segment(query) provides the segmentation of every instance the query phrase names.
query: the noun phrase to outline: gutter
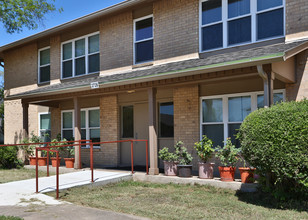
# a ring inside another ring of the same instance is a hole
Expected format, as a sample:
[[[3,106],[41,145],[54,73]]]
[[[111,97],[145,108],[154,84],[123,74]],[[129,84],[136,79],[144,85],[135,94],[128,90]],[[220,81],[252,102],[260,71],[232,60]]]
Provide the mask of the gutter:
[[[145,76],[135,77],[127,79],[110,81],[108,82],[99,82],[100,88],[105,88],[124,85],[136,83],[148,82],[149,81],[156,80],[169,79],[167,78],[186,76],[198,74],[197,72],[204,73],[216,71],[225,70],[239,66],[251,66],[251,63],[257,64],[266,64],[270,62],[279,61],[283,61],[285,53],[277,53],[275,54],[271,54],[266,56],[249,58],[215,64],[207,65],[196,67],[189,68],[181,70],[177,70],[166,72]],[[47,94],[50,95],[55,94],[59,94],[59,92],[65,93],[67,91],[75,89],[76,90],[82,90],[82,89],[86,90],[91,85],[88,84],[84,85],[80,85],[62,88],[58,89],[59,90],[40,91],[29,94],[18,94],[9,96],[4,100],[10,100],[20,98],[26,98],[39,95],[43,95]]]

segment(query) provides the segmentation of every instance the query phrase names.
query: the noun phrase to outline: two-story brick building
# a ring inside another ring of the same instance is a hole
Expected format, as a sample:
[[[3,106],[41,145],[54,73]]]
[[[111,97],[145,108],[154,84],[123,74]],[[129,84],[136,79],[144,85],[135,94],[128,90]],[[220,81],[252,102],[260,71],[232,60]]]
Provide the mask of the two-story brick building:
[[[177,140],[182,140],[191,152],[195,143],[204,134],[212,138],[215,144],[221,145],[223,140],[234,135],[236,130],[247,115],[258,108],[277,102],[287,100],[299,100],[308,96],[308,2],[304,0],[129,0],[4,46],[0,48],[0,58],[5,64],[5,143],[16,143],[32,131],[36,134],[50,133],[53,139],[60,133],[64,138],[87,139],[106,141],[135,138],[150,139],[150,174],[157,174],[159,165],[157,151],[164,146],[172,146]],[[130,147],[126,144],[108,144],[96,147],[94,158],[96,166],[122,166],[130,163]],[[145,147],[141,142],[135,145],[135,165],[145,165]],[[76,154],[76,165],[81,152],[82,163],[88,163],[89,148],[84,148]],[[194,166],[198,161],[195,154]]]

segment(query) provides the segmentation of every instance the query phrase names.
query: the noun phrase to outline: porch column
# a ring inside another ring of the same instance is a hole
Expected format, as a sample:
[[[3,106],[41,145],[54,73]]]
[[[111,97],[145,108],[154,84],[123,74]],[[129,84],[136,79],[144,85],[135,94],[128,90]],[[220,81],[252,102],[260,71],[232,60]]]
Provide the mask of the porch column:
[[[275,75],[272,71],[271,67],[267,66],[265,66],[265,68],[261,65],[258,65],[257,67],[259,75],[260,75],[263,80],[264,90],[264,107],[266,108],[270,107],[273,103],[273,95],[274,83]],[[266,70],[264,69],[266,68]]]
[[[78,97],[74,97],[74,137],[75,141],[81,140],[81,119],[80,106],[79,102]],[[80,159],[80,155],[79,146],[75,146],[75,161],[74,168],[79,170],[81,162]]]
[[[29,126],[28,115],[29,107],[29,103],[22,103],[23,113],[23,138],[28,138],[29,132]]]
[[[156,116],[156,88],[150,88],[148,89],[149,117],[149,139],[150,159],[150,165],[149,174],[152,175],[157,175],[159,174],[158,163],[158,155],[157,136]]]

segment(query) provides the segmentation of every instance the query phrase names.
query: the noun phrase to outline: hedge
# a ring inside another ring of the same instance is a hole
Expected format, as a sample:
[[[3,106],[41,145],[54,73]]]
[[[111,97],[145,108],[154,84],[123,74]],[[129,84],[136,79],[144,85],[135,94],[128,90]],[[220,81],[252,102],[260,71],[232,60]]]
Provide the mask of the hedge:
[[[14,146],[10,146],[8,147],[0,147],[0,169],[6,169],[17,168],[21,168],[23,165],[23,163],[17,158],[18,148]]]
[[[308,195],[308,100],[304,100],[299,102],[292,101],[278,104],[269,108],[260,109],[251,113],[243,122],[239,130],[237,137],[240,141],[242,150],[242,154],[246,160],[252,166],[256,167],[260,175],[268,178],[267,186],[274,188],[275,192],[292,194],[295,193],[306,196]]]

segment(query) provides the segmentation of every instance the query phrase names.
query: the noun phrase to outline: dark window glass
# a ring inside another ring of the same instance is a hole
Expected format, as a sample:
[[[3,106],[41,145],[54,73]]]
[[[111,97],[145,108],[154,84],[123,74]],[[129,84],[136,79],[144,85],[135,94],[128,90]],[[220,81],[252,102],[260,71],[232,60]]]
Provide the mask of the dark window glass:
[[[257,3],[257,7],[258,11],[264,10],[267,9],[279,6],[282,6],[283,2],[282,0],[258,0]]]
[[[98,72],[100,67],[100,65],[99,54],[94,54],[96,55],[90,55],[88,61],[89,59],[89,73]]]
[[[173,137],[174,135],[174,109],[173,102],[168,102],[170,103],[161,103],[160,105],[159,114],[160,112],[159,118],[160,124],[160,137]]]
[[[133,106],[126,106],[122,108],[122,137],[125,138],[133,138],[134,136],[134,117]]]
[[[271,11],[259,14],[257,17],[257,33],[258,40],[274,37],[283,35],[284,31],[284,14],[283,9],[279,9],[277,10]]]
[[[86,129],[81,129],[81,139],[83,140],[87,140],[86,135]],[[83,145],[83,147],[84,147],[84,146]]]
[[[207,135],[207,137],[211,139],[213,142],[213,146],[216,147],[218,146],[216,145],[223,146],[224,134],[224,125],[222,124],[215,124],[213,125],[203,125],[203,135]]]
[[[136,57],[136,63],[144,62],[148,61],[152,61],[153,59],[153,40],[148,40],[150,41],[139,42],[141,43],[136,43],[136,51],[135,49]]]
[[[244,18],[231,21],[228,22],[228,41],[229,45],[237,44],[251,41],[251,16]]]
[[[81,57],[83,58],[79,58],[75,60],[75,75],[81,75],[85,74],[86,69],[85,68],[85,57]]]
[[[243,15],[251,13],[250,12],[250,0],[229,0],[228,3],[228,17],[231,18]]]
[[[202,30],[202,40],[203,38],[202,45],[202,50],[206,50],[218,48],[223,47],[223,28],[222,24],[216,24],[218,25],[207,26],[209,27],[204,27]]]
[[[44,65],[50,64],[50,49],[48,49],[40,51],[40,64],[41,66]]]
[[[72,58],[72,43],[66,43],[68,44],[64,44],[63,47],[63,60],[70,59]]]
[[[51,81],[50,80],[50,66],[46,66],[44,67],[40,67],[40,83],[47,82]]]
[[[228,136],[230,137],[233,144],[238,148],[240,147],[240,143],[238,139],[237,140],[235,135],[238,133],[238,129],[239,129],[241,124],[240,123],[238,124],[229,124],[228,126],[229,132]]]
[[[63,78],[72,77],[72,60],[68,61],[64,61],[63,64]]]
[[[203,2],[202,5],[202,25],[203,25],[219,21],[223,20],[222,19],[222,4],[220,0],[208,0],[210,1]]]
[[[100,129],[91,129],[90,132],[90,140],[92,140],[92,143],[99,142],[100,142]]]
[[[63,130],[63,138],[64,138],[69,141],[72,140],[74,140],[73,134],[73,130]]]
[[[153,31],[152,18],[150,18],[136,22],[136,39],[134,40],[138,41],[150,38],[154,37],[153,36]]]
[[[49,130],[41,130],[40,133],[40,137],[43,142],[50,142],[51,140],[51,131]]]

